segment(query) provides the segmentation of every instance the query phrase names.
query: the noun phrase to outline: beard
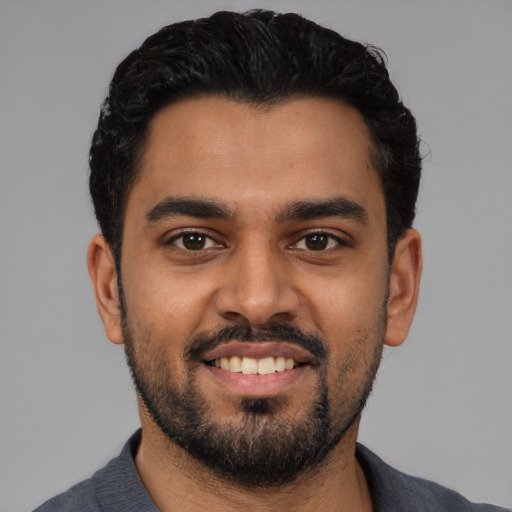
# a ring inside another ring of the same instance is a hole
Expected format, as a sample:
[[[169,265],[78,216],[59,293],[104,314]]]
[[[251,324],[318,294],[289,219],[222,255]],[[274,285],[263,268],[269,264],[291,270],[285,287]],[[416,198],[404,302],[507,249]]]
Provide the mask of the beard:
[[[297,327],[284,324],[272,325],[256,330],[248,326],[228,327],[212,333],[204,333],[190,340],[185,350],[184,355],[188,377],[181,388],[176,384],[171,367],[165,354],[165,344],[159,345],[159,354],[142,349],[145,339],[136,339],[125,320],[124,325],[125,352],[136,389],[146,409],[156,424],[168,439],[221,477],[246,488],[282,486],[293,482],[308,469],[317,468],[326,461],[327,456],[359,417],[370,394],[382,353],[382,339],[373,340],[372,352],[364,370],[364,375],[356,389],[343,390],[346,375],[358,367],[361,356],[354,353],[336,368],[336,378],[343,391],[342,406],[333,407],[327,382],[327,363],[329,359],[325,341],[314,335],[307,335]],[[300,420],[286,419],[282,413],[289,400],[286,396],[263,398],[244,398],[239,401],[238,414],[228,422],[218,422],[212,416],[209,407],[194,378],[194,366],[197,366],[198,354],[233,339],[243,342],[282,341],[298,344],[310,351],[316,357],[318,378],[313,400],[302,408]],[[353,343],[357,350],[363,351],[370,335],[363,335]],[[380,319],[377,330],[383,338],[384,320]]]

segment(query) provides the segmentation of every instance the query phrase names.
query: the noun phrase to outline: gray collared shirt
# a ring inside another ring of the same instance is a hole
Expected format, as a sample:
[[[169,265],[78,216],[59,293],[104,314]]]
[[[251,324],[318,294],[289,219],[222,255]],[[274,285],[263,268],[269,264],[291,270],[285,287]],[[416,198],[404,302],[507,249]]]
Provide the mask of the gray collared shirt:
[[[34,512],[154,512],[159,511],[146,490],[139,476],[134,460],[141,437],[141,430],[138,430],[125,445],[120,455],[112,460],[90,478],[72,487],[67,491],[51,499],[39,507]],[[389,466],[363,445],[358,444],[356,451],[357,458],[364,472],[370,488],[375,512],[504,512],[506,509],[486,504],[473,504],[457,493],[432,482],[404,474]]]

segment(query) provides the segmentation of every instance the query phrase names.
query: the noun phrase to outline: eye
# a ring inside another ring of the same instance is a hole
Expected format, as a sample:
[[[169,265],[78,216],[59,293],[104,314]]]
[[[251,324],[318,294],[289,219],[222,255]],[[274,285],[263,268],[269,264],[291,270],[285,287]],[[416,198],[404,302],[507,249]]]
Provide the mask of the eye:
[[[168,243],[172,244],[181,249],[189,251],[198,251],[215,247],[218,247],[219,245],[215,240],[203,233],[199,232],[184,232],[171,238]]]
[[[342,245],[343,242],[337,237],[331,234],[322,232],[317,232],[306,235],[302,238],[295,244],[294,243],[294,248],[299,249],[303,249],[311,251],[323,251],[334,248],[338,246]]]

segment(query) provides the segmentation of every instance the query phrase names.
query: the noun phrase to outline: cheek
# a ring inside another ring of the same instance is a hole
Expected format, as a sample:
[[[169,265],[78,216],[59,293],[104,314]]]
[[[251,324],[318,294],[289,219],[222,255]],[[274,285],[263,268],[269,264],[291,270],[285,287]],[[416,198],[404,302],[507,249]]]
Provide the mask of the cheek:
[[[372,326],[381,318],[387,294],[387,272],[384,268],[377,271],[368,266],[363,272],[359,269],[346,267],[334,274],[322,279],[311,279],[304,287],[303,294],[306,304],[317,327],[327,339],[334,338],[343,333],[356,332]]]
[[[168,344],[170,349],[177,349],[182,353],[186,342],[202,324],[212,301],[213,293],[212,280],[200,276],[199,272],[192,274],[185,272],[173,272],[168,269],[158,270],[155,265],[146,265],[144,271],[132,272],[133,279],[123,283],[128,318],[131,326],[145,336],[149,340]]]
[[[310,295],[309,306],[316,330],[324,337],[329,349],[328,378],[331,387],[340,391],[340,386],[347,390],[346,386],[354,390],[366,381],[366,376],[372,373],[374,366],[380,359],[383,341],[386,313],[385,306],[387,286],[387,272],[384,266],[381,271],[367,266],[368,271],[362,273],[355,270],[340,272],[338,276],[325,281],[321,287],[314,288]]]
[[[343,397],[343,400],[350,399],[358,399],[372,380],[380,362],[384,340],[386,315],[383,303],[385,296],[384,291],[376,301],[373,297],[360,296],[364,305],[355,306],[352,301],[341,305],[342,309],[332,315],[335,320],[330,323],[326,333],[329,350],[329,358],[327,372],[327,379],[330,389],[335,393],[330,397]],[[371,305],[365,299],[371,300]]]

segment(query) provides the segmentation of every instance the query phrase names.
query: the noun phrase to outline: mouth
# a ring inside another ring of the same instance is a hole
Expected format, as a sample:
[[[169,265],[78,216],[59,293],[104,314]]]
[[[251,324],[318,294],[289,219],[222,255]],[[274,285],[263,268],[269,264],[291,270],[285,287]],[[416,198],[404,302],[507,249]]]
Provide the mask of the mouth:
[[[295,369],[307,363],[301,363],[296,361],[292,358],[286,358],[282,356],[271,356],[258,359],[251,357],[243,357],[237,355],[229,357],[223,357],[205,362],[209,366],[219,368],[224,371],[234,373],[241,373],[245,375],[268,375],[277,372],[283,372]]]
[[[272,396],[285,392],[302,380],[303,376],[312,372],[307,371],[315,366],[317,360],[310,352],[295,344],[283,342],[247,342],[231,341],[203,354],[202,359],[203,367],[213,379],[212,383],[220,386],[225,390],[229,390],[236,395],[256,397]]]

